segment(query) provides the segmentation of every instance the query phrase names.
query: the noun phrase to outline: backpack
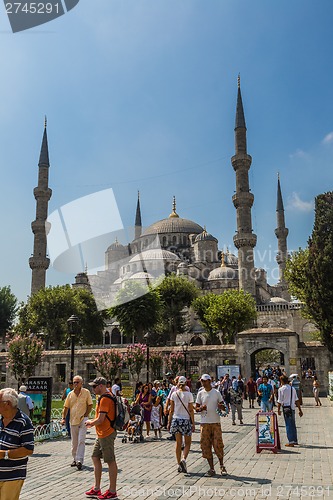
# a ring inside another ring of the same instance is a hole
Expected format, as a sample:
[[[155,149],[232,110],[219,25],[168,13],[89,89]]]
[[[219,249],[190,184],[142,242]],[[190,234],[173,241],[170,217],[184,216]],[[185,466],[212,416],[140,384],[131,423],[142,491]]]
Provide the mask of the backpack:
[[[30,417],[30,410],[27,403],[27,396],[21,393],[19,393],[18,398],[18,403],[17,407],[24,413],[28,416]]]
[[[113,401],[115,408],[115,419],[111,420],[106,414],[106,417],[110,423],[112,428],[116,430],[123,430],[125,426],[126,426],[128,422],[130,417],[128,407],[125,400],[119,396],[117,397],[110,393],[100,395],[99,403],[103,397],[105,397]]]

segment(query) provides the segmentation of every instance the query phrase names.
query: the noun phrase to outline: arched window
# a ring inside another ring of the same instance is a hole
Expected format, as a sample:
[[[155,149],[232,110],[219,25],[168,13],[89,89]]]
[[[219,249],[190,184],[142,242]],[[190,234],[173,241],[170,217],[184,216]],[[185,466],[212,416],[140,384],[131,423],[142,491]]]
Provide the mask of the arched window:
[[[112,330],[111,339],[111,344],[120,344],[121,342],[121,337],[119,329],[116,327]]]
[[[109,331],[106,331],[105,334],[105,345],[109,345],[110,343],[110,335]]]

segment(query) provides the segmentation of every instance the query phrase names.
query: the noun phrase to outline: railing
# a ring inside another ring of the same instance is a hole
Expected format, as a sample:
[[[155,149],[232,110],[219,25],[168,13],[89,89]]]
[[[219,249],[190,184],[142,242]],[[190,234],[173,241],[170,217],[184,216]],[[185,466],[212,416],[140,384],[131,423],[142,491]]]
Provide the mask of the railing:
[[[36,426],[34,430],[34,438],[35,442],[43,441],[47,439],[51,439],[59,437],[63,435],[63,427],[60,422],[60,420],[55,420],[57,421],[52,421],[48,424],[40,425]]]

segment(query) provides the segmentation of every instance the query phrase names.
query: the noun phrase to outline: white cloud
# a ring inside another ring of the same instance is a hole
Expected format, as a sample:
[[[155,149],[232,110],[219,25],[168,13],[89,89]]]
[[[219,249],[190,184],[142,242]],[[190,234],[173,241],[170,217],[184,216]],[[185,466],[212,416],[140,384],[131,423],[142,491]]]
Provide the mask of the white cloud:
[[[309,212],[313,210],[314,208],[314,201],[302,201],[297,192],[293,192],[289,199],[288,200],[288,204],[287,208],[301,212]]]
[[[289,156],[291,159],[298,158],[305,159],[309,159],[310,157],[310,155],[304,151],[300,149],[297,149],[295,152],[290,154]]]
[[[333,143],[333,132],[331,132],[327,134],[322,141],[322,144],[329,144]]]

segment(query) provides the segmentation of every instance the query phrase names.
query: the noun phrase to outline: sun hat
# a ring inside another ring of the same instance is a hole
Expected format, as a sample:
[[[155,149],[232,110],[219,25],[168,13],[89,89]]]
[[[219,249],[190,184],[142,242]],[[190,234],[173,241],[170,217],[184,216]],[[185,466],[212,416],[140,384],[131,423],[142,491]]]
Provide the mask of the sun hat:
[[[183,385],[187,384],[186,383],[186,378],[184,376],[180,376],[178,380],[178,384]]]

